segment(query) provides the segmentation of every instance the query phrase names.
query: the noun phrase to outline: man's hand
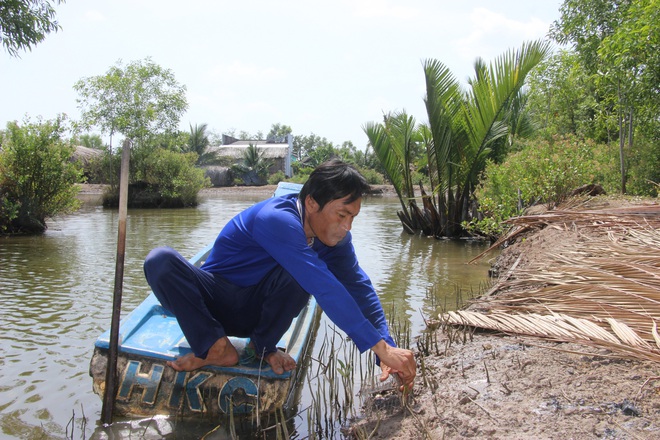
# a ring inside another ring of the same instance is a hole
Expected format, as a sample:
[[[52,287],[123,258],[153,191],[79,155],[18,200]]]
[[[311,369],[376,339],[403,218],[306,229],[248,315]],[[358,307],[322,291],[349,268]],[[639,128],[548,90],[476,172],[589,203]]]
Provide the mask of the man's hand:
[[[389,346],[384,340],[380,340],[371,350],[380,358],[382,373],[380,380],[383,381],[387,380],[391,374],[396,374],[401,385],[399,390],[406,393],[411,392],[414,384],[414,379],[416,375],[416,365],[413,353],[409,350]]]

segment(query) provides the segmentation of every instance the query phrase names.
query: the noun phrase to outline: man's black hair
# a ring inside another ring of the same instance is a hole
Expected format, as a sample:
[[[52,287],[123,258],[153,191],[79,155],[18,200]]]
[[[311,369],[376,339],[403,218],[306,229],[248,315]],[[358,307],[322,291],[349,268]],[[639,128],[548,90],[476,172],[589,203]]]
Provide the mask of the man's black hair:
[[[299,199],[303,205],[308,194],[319,204],[319,211],[329,202],[349,196],[345,203],[351,203],[360,198],[369,191],[370,187],[365,178],[352,166],[338,159],[333,159],[319,165],[310,175],[300,192]]]

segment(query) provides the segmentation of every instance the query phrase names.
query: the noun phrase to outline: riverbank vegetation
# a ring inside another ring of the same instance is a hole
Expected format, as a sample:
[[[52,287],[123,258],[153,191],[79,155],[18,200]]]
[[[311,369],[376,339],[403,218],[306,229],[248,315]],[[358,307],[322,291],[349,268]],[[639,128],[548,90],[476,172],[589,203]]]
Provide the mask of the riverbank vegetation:
[[[43,233],[46,229],[46,219],[56,214],[71,212],[77,209],[79,203],[76,198],[77,190],[75,184],[82,179],[82,170],[79,164],[70,160],[73,150],[69,143],[63,139],[66,121],[63,116],[51,121],[34,121],[27,120],[21,125],[15,122],[7,124],[7,130],[0,137],[0,223],[0,233],[19,234]]]
[[[494,239],[504,232],[504,220],[535,204],[555,205],[581,188],[612,193],[657,197],[660,178],[660,51],[660,39],[653,21],[660,16],[660,7],[656,1],[579,0],[562,3],[559,19],[552,26],[547,40],[526,42],[491,61],[476,59],[473,76],[463,86],[440,60],[428,59],[422,63],[426,90],[424,123],[419,115],[385,109],[384,121],[363,123],[367,144],[359,147],[349,140],[338,145],[317,134],[291,136],[291,176],[268,167],[270,159],[263,154],[264,144],[246,149],[243,157],[219,157],[212,148],[222,144],[222,136],[208,130],[207,124],[190,124],[190,133],[178,130],[180,119],[188,107],[185,86],[177,82],[173,72],[154,63],[150,58],[126,63],[118,62],[104,74],[81,79],[75,85],[82,120],[75,122],[70,144],[88,146],[93,155],[83,163],[87,182],[110,184],[105,206],[115,206],[118,197],[119,153],[112,141],[118,136],[132,140],[130,176],[129,206],[167,207],[196,205],[198,191],[209,185],[210,166],[229,185],[275,184],[283,179],[302,183],[316,165],[334,156],[355,165],[372,184],[392,183],[401,203],[399,214],[404,231],[438,237],[482,236]],[[294,133],[290,126],[275,122],[267,134],[231,130],[225,134],[239,140],[283,140]],[[1,230],[16,228],[17,202],[9,199],[8,191],[16,183],[3,173]],[[99,130],[109,141],[108,146],[89,130]],[[33,156],[15,157],[28,168]],[[45,217],[67,210],[56,211],[46,210]]]

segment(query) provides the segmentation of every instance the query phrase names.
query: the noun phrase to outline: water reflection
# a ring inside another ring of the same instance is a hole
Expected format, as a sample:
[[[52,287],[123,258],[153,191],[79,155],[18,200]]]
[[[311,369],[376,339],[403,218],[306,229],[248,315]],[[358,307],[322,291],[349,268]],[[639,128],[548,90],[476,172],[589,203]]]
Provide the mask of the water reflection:
[[[73,429],[78,439],[83,429],[90,438],[100,417],[101,401],[92,391],[88,369],[94,340],[110,323],[117,236],[117,211],[100,208],[98,196],[86,196],[80,212],[49,221],[49,229],[43,236],[0,238],[0,327],[2,334],[0,341],[0,429],[7,438],[33,438],[70,437]],[[483,250],[485,244],[447,242],[404,234],[395,213],[399,202],[392,199],[371,198],[366,200],[353,228],[356,251],[362,266],[370,276],[388,312],[410,320],[414,335],[423,329],[422,315],[434,314],[436,305],[453,305],[457,285],[464,289],[476,288],[487,281],[487,263],[468,267],[465,262]],[[123,307],[123,316],[143,300],[149,290],[142,271],[142,260],[153,247],[171,245],[188,258],[213,240],[222,226],[236,213],[258,201],[261,196],[209,196],[195,209],[169,210],[128,210]],[[306,433],[304,417],[295,421],[297,433]],[[428,295],[429,286],[436,286],[437,299],[431,300]],[[196,438],[185,434],[189,427],[175,433],[177,438]],[[308,407],[308,399],[302,395],[301,407]],[[82,414],[88,418],[87,426],[82,426]]]
[[[459,289],[466,297],[471,289],[475,291],[487,283],[488,262],[484,260],[472,266],[465,263],[485,250],[488,246],[485,242],[440,240],[419,235],[411,235],[403,232],[399,221],[395,213],[399,208],[397,199],[386,199],[372,198],[366,200],[359,218],[354,223],[353,236],[360,264],[371,278],[387,311],[394,310],[397,319],[409,319],[414,334],[418,334],[424,327],[423,315],[427,317],[435,314],[441,309],[455,309]],[[431,291],[436,294],[434,299],[428,295]]]

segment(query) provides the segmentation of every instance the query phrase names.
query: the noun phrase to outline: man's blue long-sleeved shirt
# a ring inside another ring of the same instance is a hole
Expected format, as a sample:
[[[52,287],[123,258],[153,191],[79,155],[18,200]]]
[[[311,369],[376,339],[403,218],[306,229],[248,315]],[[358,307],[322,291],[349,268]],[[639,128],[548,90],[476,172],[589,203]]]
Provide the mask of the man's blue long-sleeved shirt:
[[[350,231],[337,246],[328,247],[316,239],[310,248],[307,243],[302,221],[302,214],[298,210],[296,193],[268,199],[247,209],[233,218],[220,232],[202,269],[220,275],[231,283],[244,287],[256,284],[269,272],[279,264],[298,282],[303,289],[315,297],[319,305],[329,318],[352,339],[362,353],[383,339],[390,345],[396,346],[390,335],[382,307],[370,279],[359,266],[351,240]]]

